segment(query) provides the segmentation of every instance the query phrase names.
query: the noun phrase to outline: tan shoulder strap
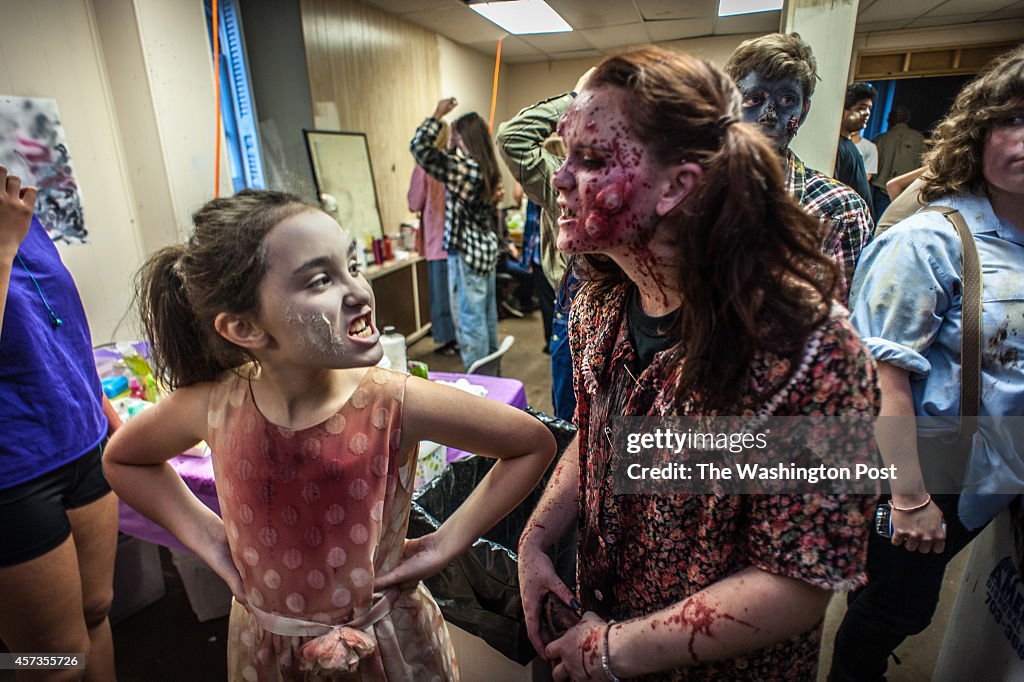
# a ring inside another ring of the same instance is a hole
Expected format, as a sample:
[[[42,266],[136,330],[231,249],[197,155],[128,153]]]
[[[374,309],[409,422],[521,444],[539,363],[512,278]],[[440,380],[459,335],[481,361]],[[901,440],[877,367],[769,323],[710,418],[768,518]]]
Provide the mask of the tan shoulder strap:
[[[970,437],[977,431],[980,405],[982,330],[982,287],[980,262],[974,238],[959,211],[948,207],[931,205],[920,210],[940,213],[951,223],[960,239],[963,272],[961,358],[960,407],[960,435]]]

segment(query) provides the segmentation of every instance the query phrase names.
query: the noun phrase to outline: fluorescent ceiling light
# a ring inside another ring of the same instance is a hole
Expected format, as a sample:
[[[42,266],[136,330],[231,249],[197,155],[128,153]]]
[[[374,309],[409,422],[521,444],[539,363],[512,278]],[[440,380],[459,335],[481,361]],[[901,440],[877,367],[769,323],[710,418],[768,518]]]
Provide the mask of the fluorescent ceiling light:
[[[719,0],[718,17],[730,16],[761,12],[777,10],[781,9],[783,5],[783,0]]]
[[[512,34],[529,34],[567,32],[574,30],[555,11],[542,0],[506,0],[508,1],[489,2],[470,4],[470,8]]]

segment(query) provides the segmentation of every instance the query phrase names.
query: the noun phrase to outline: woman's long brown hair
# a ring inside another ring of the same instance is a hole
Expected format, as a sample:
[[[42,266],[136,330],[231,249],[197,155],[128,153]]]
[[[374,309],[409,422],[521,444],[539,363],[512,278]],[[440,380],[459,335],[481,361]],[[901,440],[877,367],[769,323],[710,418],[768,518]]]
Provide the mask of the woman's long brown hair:
[[[731,79],[708,61],[665,49],[648,47],[609,57],[600,64],[587,82],[587,88],[614,87],[625,90],[630,104],[627,114],[632,130],[663,165],[696,162],[704,170],[694,189],[663,221],[674,228],[676,235],[677,279],[682,300],[679,317],[680,353],[686,353],[676,397],[697,400],[705,409],[723,411],[739,408],[750,391],[750,368],[757,352],[769,352],[788,357],[801,352],[810,333],[827,317],[837,275],[835,263],[821,252],[821,226],[795,203],[786,190],[777,156],[761,133],[740,121],[740,96]],[[587,255],[583,275],[600,292],[625,282],[625,274],[607,257]]]

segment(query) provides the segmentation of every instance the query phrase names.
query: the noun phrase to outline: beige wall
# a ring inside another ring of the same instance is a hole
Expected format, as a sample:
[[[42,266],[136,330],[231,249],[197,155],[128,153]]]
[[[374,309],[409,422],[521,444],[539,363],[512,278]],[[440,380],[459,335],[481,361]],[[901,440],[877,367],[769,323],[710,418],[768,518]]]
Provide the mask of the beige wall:
[[[400,222],[408,215],[406,195],[414,163],[407,146],[418,124],[432,112],[440,93],[438,40],[435,34],[377,9],[352,0],[302,0],[302,28],[305,42],[314,120],[317,129],[365,132],[367,136],[383,226],[387,233],[397,232]]]
[[[460,104],[447,120],[475,111],[487,122],[490,116],[494,67],[494,58],[354,0],[302,0],[302,18],[315,126],[330,129],[358,131],[367,133],[384,229],[395,233],[400,222],[408,217],[406,194],[414,163],[407,146],[416,127],[431,114],[439,98],[455,96]],[[509,65],[502,65],[496,107],[495,126],[505,118],[508,85],[512,78]],[[364,42],[366,36],[373,36],[375,44],[372,48]],[[512,179],[504,168],[506,187],[511,187]]]
[[[29,3],[18,0],[0,0],[0,53],[0,94],[22,97],[52,98],[57,102],[80,189],[89,236],[87,245],[60,246],[61,256],[77,282],[97,345],[110,340],[129,303],[128,282],[140,259],[141,250],[136,229],[136,213],[101,50],[95,16],[88,0],[39,0]]]
[[[455,96],[460,104],[447,118],[450,123],[463,114],[476,111],[487,123],[490,119],[494,77],[494,56],[488,56],[438,35],[440,79],[442,97]],[[512,78],[511,64],[501,63],[499,71],[499,80],[497,96],[495,100],[494,129],[495,133],[498,125],[510,115],[507,111],[508,86]],[[497,155],[506,193],[505,205],[512,205],[512,189],[515,179],[505,166],[499,155]],[[422,115],[430,114],[432,109]]]

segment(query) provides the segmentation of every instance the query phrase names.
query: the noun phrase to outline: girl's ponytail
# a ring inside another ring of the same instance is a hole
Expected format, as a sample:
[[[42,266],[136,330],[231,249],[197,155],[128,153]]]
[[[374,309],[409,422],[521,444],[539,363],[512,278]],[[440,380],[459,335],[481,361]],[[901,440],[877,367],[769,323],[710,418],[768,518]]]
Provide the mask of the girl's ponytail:
[[[200,322],[189,301],[182,269],[182,262],[186,252],[186,245],[179,244],[163,248],[149,257],[136,277],[136,301],[146,337],[149,341],[152,361],[158,376],[172,389],[198,382],[198,378],[217,374],[222,368],[213,361],[205,350],[206,344]]]
[[[721,148],[704,162],[701,180],[690,202],[685,202],[680,233],[680,253],[694,255],[683,259],[679,280],[684,303],[679,312],[688,356],[681,376],[680,391],[696,390],[707,397],[707,408],[724,410],[737,405],[749,389],[747,373],[755,354],[762,349],[785,357],[799,352],[810,332],[826,318],[837,275],[835,263],[821,252],[822,233],[818,221],[806,214],[789,196],[777,156],[761,133],[748,124],[733,122],[727,118],[721,129]]]

